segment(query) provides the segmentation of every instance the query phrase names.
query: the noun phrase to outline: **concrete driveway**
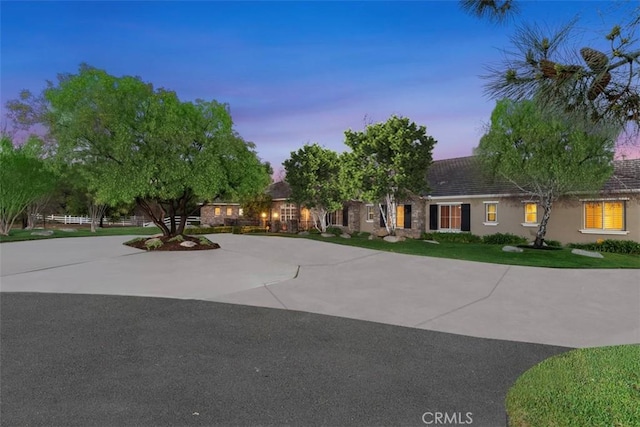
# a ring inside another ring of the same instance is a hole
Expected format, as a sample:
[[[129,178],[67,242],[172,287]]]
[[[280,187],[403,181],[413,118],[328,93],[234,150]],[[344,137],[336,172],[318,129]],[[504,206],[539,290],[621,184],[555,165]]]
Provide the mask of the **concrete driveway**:
[[[640,270],[571,270],[497,265],[381,252],[302,239],[224,234],[207,236],[222,246],[217,250],[178,253],[144,252],[121,245],[126,237],[73,238],[1,244],[1,292],[38,292],[144,296],[204,300],[309,312],[479,337],[572,347],[587,347],[640,342]]]
[[[520,374],[537,363],[571,347],[639,342],[640,322],[638,271],[556,270],[501,266],[385,253],[301,239],[212,234],[222,249],[187,253],[148,253],[122,246],[123,237],[75,238],[1,244],[0,323],[0,419],[3,425],[63,426],[354,426],[427,425],[446,418],[453,425],[496,426],[505,424],[504,396]]]

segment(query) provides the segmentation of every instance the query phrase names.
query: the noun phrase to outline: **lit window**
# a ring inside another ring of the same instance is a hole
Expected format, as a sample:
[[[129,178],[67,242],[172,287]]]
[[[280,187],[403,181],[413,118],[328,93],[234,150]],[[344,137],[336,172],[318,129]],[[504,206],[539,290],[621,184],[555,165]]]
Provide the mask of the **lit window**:
[[[216,216],[220,216],[221,214],[221,208],[219,207],[215,207],[214,210],[214,215]]]
[[[231,208],[233,207],[227,207],[226,210],[226,216],[232,216],[233,209]]]
[[[243,216],[243,208],[239,208],[239,212],[238,214],[239,216]]]
[[[405,211],[404,206],[405,205],[398,205],[396,208],[396,227],[399,228],[404,228]]]
[[[367,205],[366,208],[366,221],[368,222],[372,222],[374,219],[374,206],[372,205]]]
[[[280,209],[280,220],[285,221],[299,219],[297,218],[298,214],[298,210],[296,205],[295,204],[287,203],[288,204],[283,204]]]
[[[440,205],[440,225],[439,229],[444,230],[461,230],[461,205]]]
[[[485,203],[485,222],[497,222],[497,203]]]
[[[537,204],[535,203],[525,203],[525,223],[532,224],[538,223],[537,222]]]
[[[584,204],[584,213],[585,229],[618,230],[624,230],[624,202],[620,201],[615,201],[613,202],[588,202]]]

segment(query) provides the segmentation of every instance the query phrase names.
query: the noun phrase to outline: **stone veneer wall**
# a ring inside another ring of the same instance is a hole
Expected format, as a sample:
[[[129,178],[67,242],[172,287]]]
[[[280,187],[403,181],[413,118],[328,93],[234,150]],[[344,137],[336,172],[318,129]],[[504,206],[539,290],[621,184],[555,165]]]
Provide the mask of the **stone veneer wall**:
[[[347,204],[348,210],[348,232],[360,232],[360,209],[362,205],[360,202],[350,202]]]
[[[419,198],[415,198],[398,204],[398,205],[403,204],[401,205],[412,204],[411,213],[411,229],[396,228],[396,235],[413,238],[419,238],[421,234],[425,231],[426,221],[426,217],[425,208],[426,204],[425,200]],[[379,236],[384,236],[388,234],[384,226],[380,227],[380,214],[379,209],[376,209],[374,215],[373,227],[374,233],[372,234]]]

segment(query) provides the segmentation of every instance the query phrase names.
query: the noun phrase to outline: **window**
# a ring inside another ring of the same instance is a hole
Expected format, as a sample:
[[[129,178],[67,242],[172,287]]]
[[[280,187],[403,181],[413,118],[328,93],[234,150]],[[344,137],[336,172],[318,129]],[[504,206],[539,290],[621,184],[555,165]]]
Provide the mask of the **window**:
[[[243,208],[239,208],[239,212],[238,214],[239,216],[243,216]]]
[[[495,202],[485,202],[485,222],[488,223],[497,223],[497,208],[498,204]]]
[[[226,216],[232,216],[233,210],[233,208],[231,207],[227,207],[226,210]]]
[[[624,215],[625,207],[623,201],[604,201],[600,202],[588,202],[584,203],[584,228],[587,229],[610,230],[616,230],[620,231],[624,230]]]
[[[404,227],[405,217],[405,212],[404,205],[398,205],[396,208],[396,227],[398,228],[402,228]]]
[[[525,223],[528,224],[536,224],[537,222],[537,204],[535,203],[525,203],[524,207],[525,209]]]
[[[297,205],[289,203],[287,204],[283,204],[280,209],[280,220],[283,221],[293,220],[297,219],[298,213]]]
[[[439,205],[440,215],[440,219],[439,230],[461,230],[461,204],[455,205]]]
[[[373,222],[374,218],[374,206],[372,205],[366,205],[366,217],[365,217],[367,222]]]
[[[219,207],[215,207],[214,210],[214,215],[216,216],[220,216],[221,214],[221,208]]]
[[[328,213],[328,225],[332,225],[341,226],[343,223],[343,211],[342,209],[332,212]]]

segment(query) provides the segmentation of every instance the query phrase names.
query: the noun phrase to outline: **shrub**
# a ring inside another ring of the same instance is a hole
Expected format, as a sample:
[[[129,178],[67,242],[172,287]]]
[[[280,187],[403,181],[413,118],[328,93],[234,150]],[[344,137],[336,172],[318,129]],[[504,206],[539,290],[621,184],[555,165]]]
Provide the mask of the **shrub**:
[[[138,237],[134,238],[125,242],[124,241],[124,245],[130,245],[138,242],[147,240],[147,238],[143,237]]]
[[[544,241],[548,246],[553,247],[562,247],[562,243],[558,241],[549,239],[544,239]]]
[[[231,233],[232,231],[232,227],[230,226],[217,226],[213,227],[202,227],[195,229],[191,229],[189,230],[189,234],[195,235],[202,234],[206,234],[227,233]]]
[[[605,240],[599,239],[598,242],[592,243],[586,243],[580,244],[576,243],[572,243],[568,245],[570,248],[574,248],[595,251],[624,254],[640,255],[640,243],[630,240],[613,240],[609,239]]]
[[[148,251],[149,250],[156,249],[162,246],[163,244],[162,240],[158,238],[154,238],[146,240],[145,245]]]
[[[198,239],[200,245],[208,246],[212,245],[212,242],[208,239],[205,237],[203,236]]]
[[[432,240],[440,242],[455,243],[478,243],[482,242],[482,238],[468,232],[454,233],[430,232],[428,233],[424,233],[421,235],[421,239],[426,240]]]
[[[640,419],[640,344],[607,347],[587,348],[574,350],[550,358],[533,367],[520,376],[508,393],[505,401],[510,427],[542,426],[637,426]]]
[[[482,237],[482,242],[486,244],[505,245],[514,245],[525,244],[527,243],[527,239],[521,236],[516,235],[509,233],[493,233],[495,234],[486,235]]]
[[[343,230],[339,227],[327,227],[326,233],[333,234],[337,236],[341,235],[343,232]]]
[[[372,233],[366,232],[362,232],[354,232],[352,235],[352,237],[359,238],[368,239],[371,234]]]
[[[168,240],[168,242],[183,242],[185,240],[183,236],[181,235],[176,235]]]
[[[321,233],[318,229],[314,227],[315,228],[311,228],[308,230],[310,234],[319,234]]]

